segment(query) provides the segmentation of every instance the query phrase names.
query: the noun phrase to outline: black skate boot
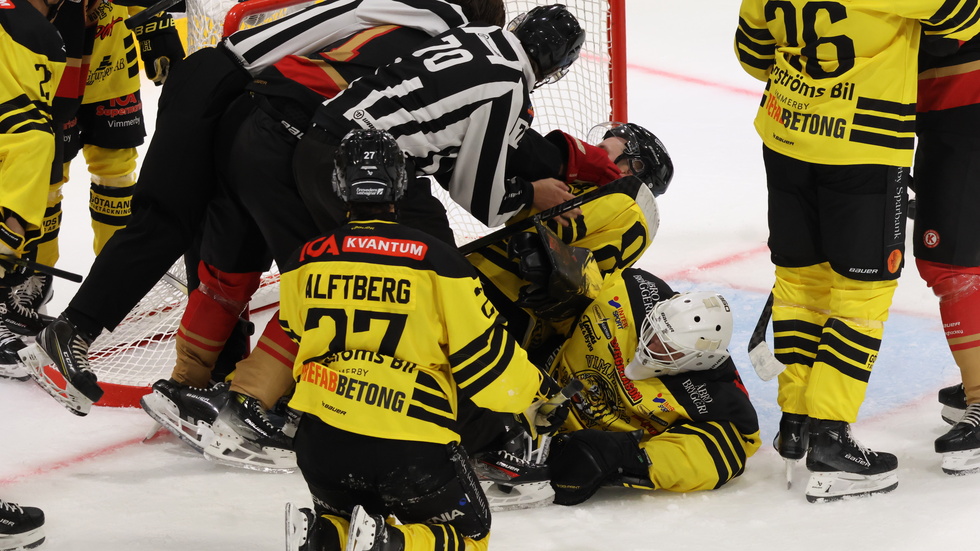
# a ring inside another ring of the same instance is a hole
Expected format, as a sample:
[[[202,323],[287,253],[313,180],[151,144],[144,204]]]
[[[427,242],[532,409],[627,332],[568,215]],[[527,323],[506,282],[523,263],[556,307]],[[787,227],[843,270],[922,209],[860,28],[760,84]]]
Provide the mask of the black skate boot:
[[[47,325],[56,319],[39,312],[40,308],[53,296],[51,277],[43,274],[33,274],[22,283],[9,289],[4,298],[6,309],[4,320],[9,329],[15,333],[25,336],[35,336]]]
[[[93,402],[97,402],[103,396],[103,391],[98,384],[96,375],[91,371],[88,358],[88,351],[95,337],[84,334],[70,321],[62,315],[47,326],[38,334],[36,342],[57,369],[67,384],[63,385],[48,376],[41,367],[33,371],[32,375],[42,388],[76,415],[87,416]]]
[[[941,416],[944,421],[951,425],[955,425],[963,416],[967,407],[964,385],[962,383],[943,388],[938,391],[938,401],[943,407],[941,411]]]
[[[802,459],[806,453],[808,438],[808,419],[807,415],[787,413],[783,412],[779,425],[779,431],[774,440],[773,444],[778,453],[785,459],[795,461]]]
[[[255,398],[234,392],[230,392],[228,401],[220,411],[213,425],[214,439],[204,450],[207,459],[223,464],[236,467],[275,473],[286,472],[293,472],[296,468],[295,454],[292,450],[292,440],[270,421],[260,402]]]
[[[41,545],[44,541],[43,525],[45,520],[43,512],[35,507],[23,507],[0,499],[0,549],[12,551],[24,549],[32,549]]]
[[[966,406],[965,413],[960,421],[953,426],[948,432],[935,441],[935,452],[942,454],[942,469],[946,474],[955,475],[962,475],[980,472],[980,403]]]
[[[180,384],[172,379],[160,380],[153,384],[153,392],[144,396],[140,402],[142,408],[152,418],[198,452],[203,452],[204,447],[213,439],[212,426],[219,412],[228,400],[228,383],[220,383],[208,388],[198,388]]]
[[[792,489],[792,472],[794,464],[805,456],[808,442],[808,419],[806,415],[783,412],[779,424],[779,430],[772,444],[777,451],[785,460],[785,470],[787,489]]]
[[[404,551],[404,535],[398,530],[388,525],[381,516],[369,514],[364,508],[359,505],[354,508],[351,518],[346,551]]]
[[[822,420],[811,418],[809,425],[809,444],[806,457],[806,465],[811,474],[806,493],[808,502],[832,501],[853,496],[862,496],[893,491],[898,485],[896,456],[890,453],[873,451],[858,444],[851,435],[849,424],[843,421]]]
[[[9,330],[3,321],[2,315],[0,315],[0,378],[5,378],[23,381],[30,378],[30,373],[28,369],[22,362],[19,356],[18,352],[26,348],[26,344],[22,341],[20,337]]]
[[[554,491],[550,484],[550,468],[543,462],[545,449],[532,450],[534,442],[526,432],[522,432],[505,443],[501,449],[479,453],[470,462],[492,510],[499,511],[521,509],[542,506],[551,503],[554,497]],[[547,447],[550,440],[546,439],[543,446]]]

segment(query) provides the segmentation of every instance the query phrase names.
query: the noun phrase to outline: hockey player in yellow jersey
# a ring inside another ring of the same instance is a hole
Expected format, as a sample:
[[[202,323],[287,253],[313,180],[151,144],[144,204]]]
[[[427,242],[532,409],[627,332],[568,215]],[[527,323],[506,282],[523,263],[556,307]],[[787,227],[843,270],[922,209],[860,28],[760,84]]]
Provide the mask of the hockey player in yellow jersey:
[[[778,401],[783,413],[775,446],[788,462],[805,458],[811,475],[806,494],[810,502],[891,491],[897,486],[897,459],[893,454],[872,451],[854,442],[849,426],[857,417],[884,332],[884,325],[904,261],[906,190],[914,143],[916,88],[916,62],[921,34],[967,40],[980,30],[980,5],[966,0],[914,0],[899,2],[856,0],[830,2],[742,0],[734,50],[744,70],[767,84],[754,124],[763,140],[768,189],[770,248],[776,276],[772,314],[776,357],[787,367],[779,376]]]
[[[601,485],[618,485],[681,492],[716,489],[743,473],[746,461],[760,447],[758,417],[727,350],[733,325],[730,307],[722,295],[710,292],[675,293],[664,281],[643,270],[628,268],[618,275],[606,279],[596,299],[583,310],[565,334],[558,349],[537,351],[537,357],[547,351],[549,373],[561,386],[576,378],[586,387],[572,402],[571,412],[553,446],[548,460],[556,504],[573,505],[588,499]]]
[[[673,164],[665,147],[651,131],[635,123],[610,122],[598,125],[590,131],[588,140],[596,146],[583,144],[559,131],[550,132],[546,138],[555,145],[560,157],[561,167],[549,166],[548,155],[521,163],[528,179],[544,178],[573,171],[575,151],[589,147],[603,152],[618,165],[619,174],[614,177],[636,176],[614,184],[615,190],[598,200],[588,201],[578,209],[578,216],[569,222],[557,218],[544,222],[564,243],[591,250],[602,278],[612,275],[632,265],[649,246],[659,225],[659,213],[655,199],[666,191],[673,176]],[[560,316],[558,312],[550,313],[534,312],[520,291],[526,284],[521,274],[518,259],[507,252],[509,240],[505,239],[474,249],[467,257],[485,278],[494,282],[487,290],[496,303],[508,309],[506,316],[511,330],[525,346],[532,346],[546,336],[550,329],[547,323],[538,323],[538,318]],[[594,175],[586,176],[579,170],[574,170],[578,178],[569,178],[568,186],[571,193],[578,196],[593,192],[607,183]],[[530,209],[517,218],[537,214],[537,210]],[[511,303],[524,307],[523,311],[509,308]],[[551,290],[560,294],[559,287],[552,286]]]
[[[145,130],[140,92],[141,81],[138,63],[137,40],[124,23],[130,14],[141,10],[105,0],[94,2],[87,15],[95,37],[88,37],[91,54],[87,74],[78,75],[83,80],[81,103],[64,125],[63,173],[61,179],[49,188],[43,226],[44,234],[38,244],[38,262],[54,266],[60,257],[58,239],[62,217],[63,186],[68,182],[71,162],[81,152],[91,175],[89,209],[94,236],[93,249],[97,255],[111,236],[128,222],[137,166],[137,147],[144,142]],[[165,14],[136,29],[140,53],[147,62],[147,77],[160,83],[165,80],[169,67],[183,59],[183,50],[171,16]],[[38,314],[37,310],[52,297],[52,276],[35,272],[9,299],[7,309],[22,334],[34,335],[52,319]]]
[[[743,473],[746,461],[760,446],[757,415],[727,350],[733,325],[730,307],[721,294],[700,292],[677,294],[665,282],[647,272],[628,266],[607,274],[585,301],[553,292],[552,287],[587,288],[573,283],[578,276],[568,259],[574,257],[582,262],[581,274],[596,262],[586,250],[565,245],[551,230],[539,224],[536,233],[524,232],[511,238],[507,254],[520,259],[520,275],[526,282],[520,293],[534,316],[551,327],[550,336],[540,343],[531,343],[528,354],[560,387],[578,379],[585,387],[571,402],[570,413],[552,447],[547,461],[556,504],[573,505],[587,500],[604,484],[683,492],[717,488]],[[484,285],[490,289],[498,284],[511,285],[509,278],[497,278]],[[614,232],[608,232],[604,238],[615,244]]]
[[[348,224],[304,244],[282,275],[280,320],[286,332],[300,344],[295,367],[296,388],[289,405],[303,414],[293,439],[297,462],[313,495],[316,512],[287,506],[287,549],[307,551],[345,549],[384,551],[487,549],[490,526],[489,508],[464,450],[459,444],[458,408],[463,400],[495,412],[524,415],[540,395],[542,375],[504,328],[504,323],[484,294],[473,269],[453,247],[425,233],[394,222],[394,204],[403,193],[407,179],[404,157],[393,138],[384,131],[354,130],[340,144],[333,179],[334,190],[350,209]],[[404,524],[393,526],[383,520],[393,514]]]
[[[21,283],[30,275],[26,269],[12,263],[10,257],[33,257],[40,237],[48,187],[52,183],[56,149],[52,104],[66,64],[63,40],[55,28],[46,18],[50,7],[41,0],[2,0],[0,4],[0,126],[0,294],[6,296],[11,288]],[[17,352],[26,345],[0,320],[0,377],[26,378],[29,374],[19,362]]]

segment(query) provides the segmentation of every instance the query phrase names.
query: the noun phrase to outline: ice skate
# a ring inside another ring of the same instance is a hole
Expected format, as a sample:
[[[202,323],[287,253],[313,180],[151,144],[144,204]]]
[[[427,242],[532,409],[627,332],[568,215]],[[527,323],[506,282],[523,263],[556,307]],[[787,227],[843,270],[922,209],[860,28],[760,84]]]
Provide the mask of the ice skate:
[[[3,299],[6,310],[3,319],[9,330],[19,335],[34,337],[47,325],[56,319],[43,314],[39,311],[44,304],[50,300],[53,294],[50,275],[36,274],[29,277],[21,284],[11,288],[6,293]]]
[[[954,425],[962,419],[967,408],[966,401],[965,391],[962,383],[943,388],[938,391],[938,401],[943,407],[941,411],[941,416],[944,421],[950,425]]]
[[[961,420],[954,425],[948,432],[935,441],[935,452],[942,454],[942,469],[946,474],[955,475],[962,475],[980,472],[980,403],[967,406]]]
[[[23,381],[30,378],[30,372],[26,365],[20,359],[19,352],[27,346],[19,336],[8,329],[3,321],[3,315],[2,305],[0,305],[0,378],[13,379]]]
[[[266,413],[257,399],[231,391],[227,401],[212,426],[215,438],[204,448],[205,458],[224,465],[272,473],[292,473],[297,468],[295,454],[292,450],[292,441],[278,428],[270,422]]]
[[[220,383],[208,388],[198,388],[180,384],[170,379],[160,380],[153,384],[153,392],[144,396],[140,401],[142,409],[158,423],[175,435],[196,451],[203,453],[204,448],[214,439],[212,426],[219,412],[227,401],[228,395],[228,383]]]
[[[524,435],[507,444],[508,449],[497,450],[479,454],[472,461],[474,471],[486,496],[491,510],[495,512],[544,506],[553,502],[554,492],[550,484],[550,470],[544,463],[536,460],[535,454],[547,453],[540,449],[530,452],[530,436]]]
[[[45,538],[43,528],[45,519],[43,511],[35,507],[23,507],[0,499],[0,551],[15,551],[33,549],[41,545]]]
[[[806,465],[811,474],[806,491],[806,497],[809,502],[822,502],[889,492],[898,487],[897,458],[893,454],[873,451],[858,444],[852,437],[849,424],[843,421],[821,420],[810,418],[809,443],[806,458]]]
[[[31,370],[31,375],[42,388],[73,413],[83,416],[88,414],[93,403],[98,401],[103,395],[103,390],[99,387],[96,376],[90,369],[88,357],[89,346],[94,339],[82,334],[76,326],[62,316],[43,329],[37,336],[36,345],[20,352],[21,357]],[[50,363],[57,370],[53,373],[43,368]]]
[[[348,535],[348,539],[345,551],[404,551],[404,537],[400,531],[389,526],[381,516],[371,515],[359,505],[353,509]]]
[[[777,434],[772,444],[779,454],[785,461],[785,469],[787,489],[792,489],[792,471],[795,464],[805,456],[808,440],[808,419],[807,415],[787,413],[783,412],[781,417]]]

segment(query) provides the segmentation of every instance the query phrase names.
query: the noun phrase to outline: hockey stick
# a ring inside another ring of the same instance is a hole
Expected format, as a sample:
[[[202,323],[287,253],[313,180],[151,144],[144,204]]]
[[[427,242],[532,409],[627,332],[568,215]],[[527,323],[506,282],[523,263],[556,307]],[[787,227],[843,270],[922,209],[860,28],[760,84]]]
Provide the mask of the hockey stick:
[[[46,265],[37,263],[32,261],[17,257],[6,255],[0,255],[0,259],[29,269],[49,275],[66,279],[73,282],[80,283],[83,281],[83,276]]]
[[[748,347],[749,358],[758,376],[765,381],[771,380],[785,369],[785,365],[777,360],[765,342],[766,331],[771,318],[774,299],[774,294],[770,293],[756,326],[749,340]]]
[[[622,192],[628,193],[645,184],[634,176],[625,176],[593,191],[588,192],[555,206],[516,222],[487,235],[465,244],[458,249],[465,256],[479,249],[531,228],[538,221],[545,221],[579,207],[584,204],[599,198],[613,193]]]
[[[584,384],[578,379],[573,379],[568,383],[562,389],[539,408],[539,411],[544,410],[545,414],[550,416],[552,412],[565,403],[584,388]],[[534,461],[538,464],[543,464],[547,458],[552,434],[541,434],[537,449],[532,452],[534,455]]]
[[[147,23],[149,20],[183,0],[160,0],[142,11],[126,19],[125,22],[127,29],[132,30]]]

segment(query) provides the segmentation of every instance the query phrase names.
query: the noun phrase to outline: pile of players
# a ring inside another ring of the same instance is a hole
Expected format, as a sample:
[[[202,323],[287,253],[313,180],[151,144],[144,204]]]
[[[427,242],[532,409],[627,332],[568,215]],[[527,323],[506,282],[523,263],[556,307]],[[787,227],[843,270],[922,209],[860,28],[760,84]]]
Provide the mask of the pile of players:
[[[680,491],[717,488],[739,475],[760,444],[757,417],[727,351],[732,331],[731,308],[718,293],[675,293],[665,282],[633,266],[656,233],[656,196],[666,191],[674,170],[660,140],[636,124],[604,123],[588,143],[557,130],[543,136],[532,129],[532,91],[570,71],[585,38],[575,16],[561,4],[536,8],[506,24],[500,2],[366,0],[314,6],[275,23],[238,33],[181,61],[162,90],[159,122],[135,189],[132,219],[109,242],[64,314],[41,330],[37,340],[66,379],[63,387],[38,372],[46,391],[82,416],[103,393],[87,364],[88,347],[101,330],[112,329],[179,256],[189,255],[197,276],[177,340],[178,359],[171,379],[159,381],[142,403],[148,414],[207,457],[231,465],[275,472],[299,468],[308,482],[315,508],[287,507],[290,549],[434,549],[488,545],[491,505],[525,506],[544,496],[566,506],[588,500],[603,484]],[[787,401],[777,448],[787,458],[811,457],[815,476],[870,482],[820,499],[891,490],[890,456],[861,449],[848,434],[848,419],[812,419]],[[273,259],[282,269],[281,311],[267,326],[251,354],[235,345],[249,299]],[[461,256],[441,205],[430,193],[433,181],[485,225],[511,224],[501,234]],[[842,460],[853,448],[870,458],[862,469]],[[976,414],[955,430],[972,439]]]

